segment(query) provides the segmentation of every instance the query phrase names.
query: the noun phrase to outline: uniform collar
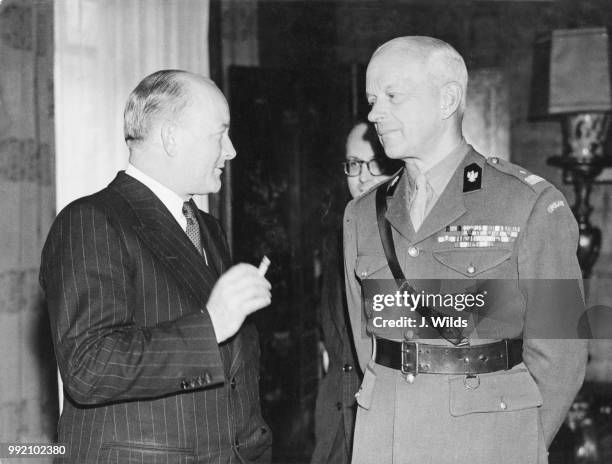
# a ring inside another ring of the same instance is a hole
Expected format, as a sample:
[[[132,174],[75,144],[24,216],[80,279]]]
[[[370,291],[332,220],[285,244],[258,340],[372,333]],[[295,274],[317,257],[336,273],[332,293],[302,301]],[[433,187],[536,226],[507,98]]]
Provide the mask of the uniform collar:
[[[448,184],[451,178],[468,152],[470,147],[463,137],[458,145],[447,155],[441,160],[424,173],[435,193],[436,199],[440,196]]]

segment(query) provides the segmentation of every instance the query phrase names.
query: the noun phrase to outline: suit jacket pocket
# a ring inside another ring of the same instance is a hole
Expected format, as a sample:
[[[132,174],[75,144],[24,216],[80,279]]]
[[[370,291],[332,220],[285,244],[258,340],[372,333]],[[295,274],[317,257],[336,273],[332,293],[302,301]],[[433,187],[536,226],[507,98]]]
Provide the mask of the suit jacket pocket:
[[[442,264],[465,276],[474,277],[487,271],[511,258],[512,250],[504,248],[470,248],[460,249],[433,251],[433,255],[436,260]]]
[[[135,444],[129,443],[107,442],[102,445],[102,455],[105,459],[101,462],[108,463],[135,464],[145,464],[158,462],[162,462],[170,464],[192,464],[196,462],[196,458],[193,449],[188,448],[168,447],[160,445]]]
[[[376,382],[376,374],[373,370],[371,365],[374,361],[370,361],[370,363],[366,367],[362,383],[356,395],[356,400],[359,406],[367,410],[370,408],[372,402],[373,394]]]
[[[450,414],[455,417],[473,413],[500,412],[502,413],[538,407],[542,405],[542,396],[534,380],[526,369],[513,370],[484,374],[472,379],[467,379],[464,375],[449,378],[450,390]]]
[[[384,255],[361,255],[357,257],[355,265],[355,274],[359,280],[368,279],[391,279],[393,278],[389,269],[388,263]]]

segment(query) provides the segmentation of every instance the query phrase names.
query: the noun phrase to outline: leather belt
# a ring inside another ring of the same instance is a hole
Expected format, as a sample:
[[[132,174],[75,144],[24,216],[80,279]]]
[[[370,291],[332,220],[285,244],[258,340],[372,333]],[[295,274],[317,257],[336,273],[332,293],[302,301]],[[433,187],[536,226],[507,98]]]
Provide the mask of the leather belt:
[[[419,373],[438,374],[474,375],[509,369],[522,362],[522,339],[506,339],[496,342],[481,345],[457,347],[425,344],[411,341],[393,341],[376,337],[376,353],[375,362],[386,367],[399,370],[404,374],[410,374],[415,375]]]

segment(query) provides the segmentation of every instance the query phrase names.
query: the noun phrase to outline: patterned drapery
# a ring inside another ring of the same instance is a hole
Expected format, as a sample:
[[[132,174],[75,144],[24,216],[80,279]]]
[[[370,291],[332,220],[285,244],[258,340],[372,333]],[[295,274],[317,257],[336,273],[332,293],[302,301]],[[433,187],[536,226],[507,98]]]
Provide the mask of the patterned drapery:
[[[144,76],[161,69],[182,69],[209,76],[208,32],[209,10],[208,0],[62,0],[55,3],[55,82],[57,157],[56,163],[57,201],[58,210],[77,197],[95,192],[108,184],[119,170],[127,166],[127,148],[123,139],[123,109],[129,93]]]
[[[57,408],[54,361],[47,316],[42,301],[38,283],[38,271],[41,247],[53,217],[55,204],[53,184],[54,160],[53,102],[53,9],[51,0],[6,0],[0,4],[0,324],[0,442],[49,442],[54,439]]]

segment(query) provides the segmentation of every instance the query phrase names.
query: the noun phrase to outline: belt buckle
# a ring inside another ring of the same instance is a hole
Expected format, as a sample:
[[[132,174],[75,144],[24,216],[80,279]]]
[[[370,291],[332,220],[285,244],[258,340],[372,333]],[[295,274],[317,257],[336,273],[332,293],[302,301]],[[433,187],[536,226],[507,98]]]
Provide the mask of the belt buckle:
[[[411,342],[401,341],[401,372],[405,377],[405,378],[408,383],[413,383],[418,371],[419,346],[418,342]],[[409,347],[409,343],[412,343],[414,346],[414,353],[411,357],[411,351]]]

